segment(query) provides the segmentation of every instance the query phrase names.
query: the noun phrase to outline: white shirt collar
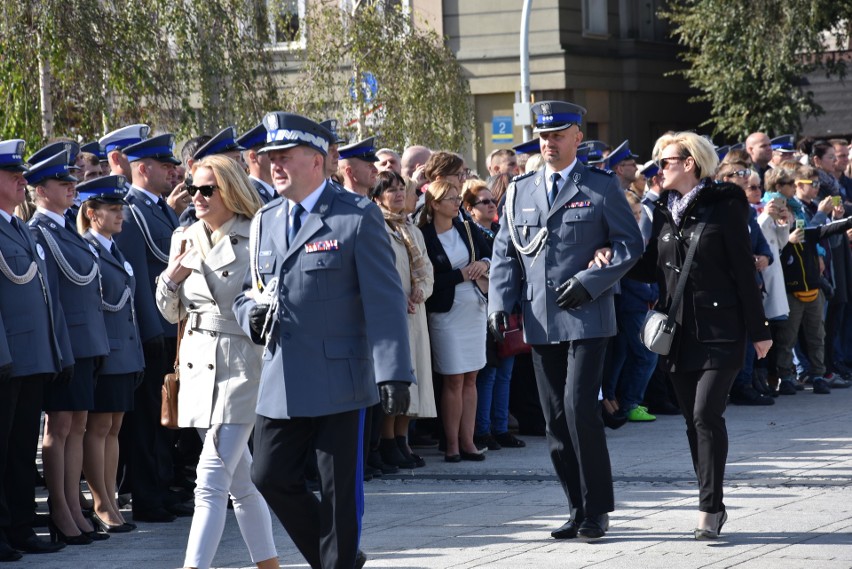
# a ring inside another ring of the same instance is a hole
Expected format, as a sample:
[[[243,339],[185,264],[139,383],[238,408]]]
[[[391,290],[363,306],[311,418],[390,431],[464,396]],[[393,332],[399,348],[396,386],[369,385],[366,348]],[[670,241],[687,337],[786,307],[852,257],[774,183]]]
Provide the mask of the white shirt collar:
[[[0,210],[0,216],[2,216],[7,222],[11,223],[11,221],[12,215],[7,212],[4,210]]]
[[[317,188],[300,202],[306,213],[310,213],[313,209],[321,195],[326,183],[324,179],[320,186]],[[290,211],[293,209],[296,204],[293,200],[288,199]]]
[[[94,228],[90,228],[89,230],[97,239],[106,250],[111,250],[111,246],[113,242],[112,239],[106,237],[98,233]]]
[[[273,198],[277,196],[277,192],[275,191],[274,187],[270,185],[261,179],[253,176],[249,176],[253,181],[259,182],[269,196]]]
[[[64,228],[66,224],[66,220],[65,220],[64,216],[55,213],[47,210],[40,206],[36,207],[37,211],[48,217],[59,225]]]
[[[153,193],[138,186],[133,185],[132,188],[135,188],[146,196],[150,198],[155,204],[159,202],[160,196],[158,196]]]
[[[577,163],[576,157],[567,167],[557,172],[551,169],[549,165],[546,166],[545,172],[545,176],[548,183],[550,183],[552,174],[555,173],[559,173],[561,178],[560,187],[567,180],[570,173],[575,167]]]

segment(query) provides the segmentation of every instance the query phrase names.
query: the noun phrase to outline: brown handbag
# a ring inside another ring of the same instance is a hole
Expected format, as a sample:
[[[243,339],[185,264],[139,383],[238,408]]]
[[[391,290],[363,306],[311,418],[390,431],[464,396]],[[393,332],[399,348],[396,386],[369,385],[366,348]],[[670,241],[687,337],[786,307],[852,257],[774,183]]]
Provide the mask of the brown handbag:
[[[181,339],[184,331],[187,319],[183,319],[180,323],[178,329],[176,356],[174,364],[174,372],[166,375],[161,390],[161,413],[160,422],[162,426],[171,429],[179,429],[178,422],[178,397],[180,385],[179,360],[179,352]]]

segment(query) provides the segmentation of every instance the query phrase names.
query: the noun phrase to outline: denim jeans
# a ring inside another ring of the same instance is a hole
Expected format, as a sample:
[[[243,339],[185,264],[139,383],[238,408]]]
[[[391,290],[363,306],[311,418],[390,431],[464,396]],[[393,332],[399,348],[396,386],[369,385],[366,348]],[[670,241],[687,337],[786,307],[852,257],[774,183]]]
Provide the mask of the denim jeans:
[[[617,313],[618,333],[611,341],[607,356],[611,360],[611,373],[603,380],[603,393],[605,398],[613,400],[616,396],[616,390],[620,391],[620,407],[625,411],[635,408],[642,402],[647,385],[657,364],[658,355],[648,350],[641,342],[640,335],[646,312],[627,311]]]
[[[511,377],[514,361],[514,356],[500,360],[498,367],[488,366],[479,371],[476,382],[477,386],[477,402],[475,435],[482,436],[492,433],[501,434],[508,431],[509,398]]]

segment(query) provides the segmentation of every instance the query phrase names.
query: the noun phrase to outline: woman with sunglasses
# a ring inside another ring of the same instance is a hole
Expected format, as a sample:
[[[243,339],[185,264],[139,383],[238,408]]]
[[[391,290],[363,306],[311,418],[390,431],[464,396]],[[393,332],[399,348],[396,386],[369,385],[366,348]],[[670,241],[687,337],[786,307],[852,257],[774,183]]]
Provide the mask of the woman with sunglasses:
[[[744,364],[746,338],[752,339],[758,359],[764,357],[772,343],[756,281],[755,264],[750,245],[748,225],[749,207],[741,187],[712,181],[719,161],[714,149],[707,140],[692,132],[668,133],[657,140],[653,154],[660,166],[662,195],[655,205],[652,236],[641,259],[631,271],[630,276],[646,282],[658,282],[665,295],[658,304],[663,312],[669,311],[687,253],[700,227],[694,262],[689,270],[682,299],[676,311],[670,315],[677,323],[670,352],[662,357],[686,422],[688,440],[699,487],[699,513],[694,535],[695,539],[717,539],[727,518],[723,497],[723,483],[728,447],[724,414],[728,393],[738,371]]]
[[[479,370],[485,366],[486,306],[484,297],[476,289],[476,279],[488,275],[490,248],[481,231],[459,219],[460,193],[461,183],[440,180],[430,182],[420,223],[429,257],[434,268],[435,278],[433,295],[425,302],[433,355],[433,370],[442,376],[441,402],[440,407],[446,443],[445,462],[458,462],[462,460],[480,461],[485,459],[473,441],[477,402],[476,378]]]
[[[210,155],[192,165],[192,185],[185,186],[194,206],[198,221],[186,228],[178,228],[173,235],[169,264],[158,280],[156,294],[158,309],[169,322],[186,320],[179,351],[181,388],[178,400],[178,425],[183,428],[196,428],[204,443],[197,467],[195,508],[183,567],[202,569],[209,568],[219,544],[224,527],[229,493],[232,499],[237,521],[253,562],[263,569],[279,568],[267,505],[249,477],[252,461],[247,444],[254,424],[261,365],[261,347],[253,344],[236,322],[232,305],[249,267],[249,239],[251,219],[261,206],[260,200],[245,173],[235,161],[222,155]]]
[[[508,430],[509,398],[510,384],[515,357],[500,358],[497,354],[497,344],[491,336],[486,335],[486,353],[487,365],[478,373],[476,381],[477,393],[477,404],[474,442],[479,446],[485,446],[490,450],[499,450],[504,447],[519,448],[526,446],[525,442],[513,436]],[[487,184],[479,180],[471,180],[465,183],[461,205],[482,232],[489,247],[493,247],[494,238],[500,226],[496,221],[498,210],[498,204]],[[497,176],[509,176],[504,173]]]

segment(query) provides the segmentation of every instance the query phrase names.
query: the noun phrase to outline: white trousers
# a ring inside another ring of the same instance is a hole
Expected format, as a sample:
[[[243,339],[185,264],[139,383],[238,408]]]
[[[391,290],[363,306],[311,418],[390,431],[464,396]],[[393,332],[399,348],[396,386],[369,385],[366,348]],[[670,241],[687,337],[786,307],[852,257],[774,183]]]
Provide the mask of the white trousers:
[[[209,569],[219,544],[224,529],[228,495],[231,495],[239,528],[254,563],[278,556],[272,534],[271,517],[266,503],[252,482],[250,475],[252,460],[247,444],[252,430],[252,424],[218,424],[209,429],[197,429],[203,441],[203,448],[198,462],[195,495],[195,509],[188,540],[184,567],[194,567],[200,569]]]

